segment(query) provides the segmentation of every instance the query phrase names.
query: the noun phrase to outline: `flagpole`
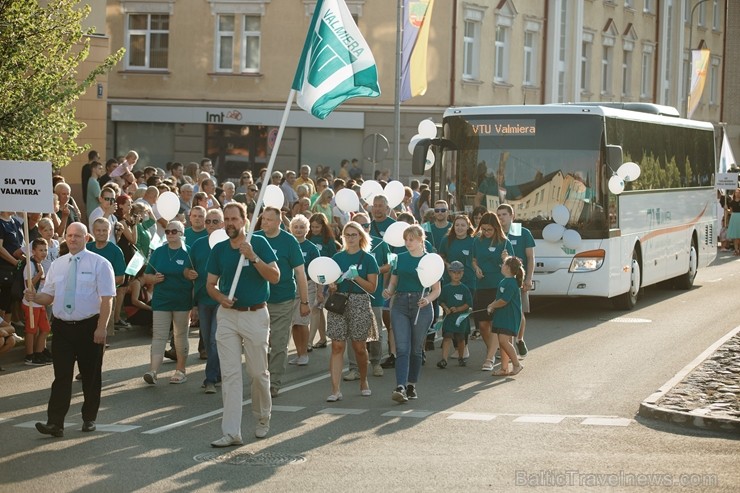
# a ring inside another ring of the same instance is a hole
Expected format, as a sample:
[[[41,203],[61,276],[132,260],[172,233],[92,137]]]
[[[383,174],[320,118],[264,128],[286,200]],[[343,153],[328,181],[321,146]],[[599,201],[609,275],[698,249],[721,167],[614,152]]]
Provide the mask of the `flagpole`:
[[[400,181],[400,140],[401,136],[400,125],[400,100],[402,69],[402,48],[403,26],[404,0],[398,0],[397,17],[396,56],[396,68],[394,114],[394,132],[395,140],[394,169],[394,178]]]
[[[291,89],[282,117],[279,127],[276,139],[270,158],[264,177],[270,177],[272,172],[284,131],[288,119],[295,94],[295,90]],[[263,203],[264,196],[267,185],[263,182],[258,196],[253,214],[251,219],[246,237],[246,242],[250,242],[255,229],[258,216]],[[241,255],[229,293],[228,298],[233,300],[238,282],[244,263],[245,257]]]

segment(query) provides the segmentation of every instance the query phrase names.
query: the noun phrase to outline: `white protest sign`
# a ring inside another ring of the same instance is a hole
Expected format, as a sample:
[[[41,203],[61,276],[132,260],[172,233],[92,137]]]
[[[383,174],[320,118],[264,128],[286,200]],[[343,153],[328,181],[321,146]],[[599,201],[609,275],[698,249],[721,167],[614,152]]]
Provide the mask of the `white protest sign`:
[[[0,211],[53,213],[53,206],[52,167],[51,162],[21,161],[0,161]]]
[[[715,176],[715,188],[720,189],[728,189],[735,190],[738,186],[738,172],[728,172],[726,173],[717,173]]]

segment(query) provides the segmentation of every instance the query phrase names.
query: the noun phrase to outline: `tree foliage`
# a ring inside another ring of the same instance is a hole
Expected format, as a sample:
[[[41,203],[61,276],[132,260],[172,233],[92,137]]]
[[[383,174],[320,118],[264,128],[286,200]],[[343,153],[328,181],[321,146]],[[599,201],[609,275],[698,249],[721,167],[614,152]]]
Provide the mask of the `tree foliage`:
[[[89,15],[90,7],[77,0],[51,0],[42,7],[37,0],[0,0],[0,159],[13,160],[49,160],[57,169],[67,164],[72,156],[83,152],[87,149],[74,141],[86,124],[76,121],[74,104],[93,83],[98,76],[110,70],[123,57],[123,49],[109,56],[81,80],[77,80],[78,68],[89,54],[89,35],[93,34],[93,29],[83,30],[81,23]]]

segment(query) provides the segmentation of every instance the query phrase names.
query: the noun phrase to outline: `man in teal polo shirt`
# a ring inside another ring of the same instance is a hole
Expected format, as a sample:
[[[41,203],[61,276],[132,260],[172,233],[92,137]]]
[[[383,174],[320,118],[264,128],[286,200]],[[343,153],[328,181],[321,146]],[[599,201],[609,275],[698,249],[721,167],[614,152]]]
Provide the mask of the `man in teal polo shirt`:
[[[218,303],[208,295],[206,287],[208,261],[211,250],[209,236],[223,227],[223,212],[219,209],[211,209],[205,219],[206,236],[195,241],[191,248],[191,257],[194,269],[198,272],[198,276],[194,282],[194,304],[197,309],[200,323],[199,328],[201,336],[204,342],[204,347],[207,351],[207,359],[205,371],[205,379],[203,385],[206,394],[216,393],[215,385],[221,381],[220,366],[216,340]]]
[[[507,236],[513,248],[515,256],[521,259],[525,273],[521,294],[522,315],[518,334],[516,340],[516,346],[519,356],[525,357],[528,350],[523,338],[526,325],[525,313],[529,313],[530,309],[529,298],[529,292],[533,286],[533,274],[535,263],[535,252],[534,254],[535,241],[530,231],[519,224],[517,228],[512,228],[514,216],[514,209],[508,204],[500,204],[496,212],[504,232]]]
[[[276,256],[280,274],[279,282],[271,284],[268,305],[271,326],[269,369],[271,377],[270,392],[273,398],[277,397],[282,383],[282,378],[287,368],[287,349],[291,333],[293,315],[298,303],[301,316],[306,317],[310,312],[307,283],[302,252],[299,244],[295,237],[280,228],[281,220],[280,210],[266,206],[261,217],[262,230],[254,234],[266,238]],[[300,296],[296,299],[296,288]]]
[[[209,234],[205,225],[206,211],[202,206],[196,206],[191,208],[189,216],[190,227],[186,228],[184,234],[184,239],[185,243],[188,247],[192,247],[197,240],[204,237],[207,237]]]
[[[270,283],[278,283],[280,276],[277,259],[271,247],[263,237],[255,235],[247,243],[244,229],[247,223],[246,210],[243,204],[233,202],[224,206],[224,221],[229,240],[216,244],[210,253],[207,266],[208,276],[206,287],[209,296],[219,303],[217,318],[218,331],[216,337],[222,377],[222,396],[223,400],[222,437],[210,444],[214,447],[242,445],[241,428],[243,389],[241,361],[243,349],[251,382],[252,411],[257,423],[254,434],[258,438],[263,438],[268,434],[271,414],[270,375],[268,368],[268,347],[270,335],[269,316],[266,304],[270,294]],[[228,297],[240,261],[242,265],[233,299]]]
[[[92,227],[92,231],[95,241],[87,243],[86,249],[103,257],[110,262],[114,273],[116,286],[120,286],[124,282],[126,265],[122,250],[116,244],[109,241],[111,226],[109,220],[103,217],[99,217],[93,221]],[[115,335],[114,320],[114,316],[112,313],[107,325],[107,337]],[[113,301],[113,306],[116,306],[114,296]]]

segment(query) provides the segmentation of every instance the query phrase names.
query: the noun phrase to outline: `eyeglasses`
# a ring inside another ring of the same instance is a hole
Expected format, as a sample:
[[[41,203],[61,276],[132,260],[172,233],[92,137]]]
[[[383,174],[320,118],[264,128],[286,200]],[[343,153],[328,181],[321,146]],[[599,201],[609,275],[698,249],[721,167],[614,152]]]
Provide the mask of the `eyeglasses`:
[[[220,224],[222,221],[219,219],[206,219],[204,223],[208,225],[213,224]]]
[[[444,208],[435,208],[434,211],[436,213],[444,213],[448,211],[448,209]]]
[[[116,199],[111,197],[103,197],[103,200],[109,203],[115,203],[116,201]]]
[[[167,235],[171,234],[174,235],[182,233],[177,229],[165,229],[164,231]]]
[[[492,233],[494,232],[494,228],[480,228],[481,232],[486,233]]]
[[[372,226],[371,225],[370,223],[363,223],[365,224],[360,224],[360,226],[364,227],[362,228],[368,229]]]
[[[251,192],[256,192],[259,190],[256,188],[249,188],[248,191]]]
[[[359,236],[359,234],[357,233],[345,233],[343,236],[347,238],[355,238]]]

